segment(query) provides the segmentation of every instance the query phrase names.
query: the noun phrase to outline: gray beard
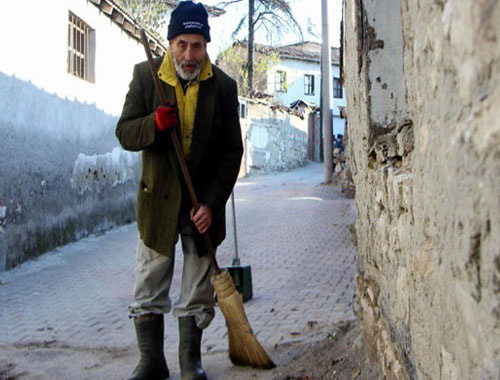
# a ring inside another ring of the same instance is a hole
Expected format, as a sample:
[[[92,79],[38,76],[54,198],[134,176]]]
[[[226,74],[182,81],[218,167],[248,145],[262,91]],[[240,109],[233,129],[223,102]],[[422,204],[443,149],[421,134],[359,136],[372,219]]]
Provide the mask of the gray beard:
[[[195,71],[191,73],[184,70],[183,69],[181,65],[177,61],[174,55],[172,54],[173,61],[174,65],[177,75],[181,77],[184,80],[189,81],[193,81],[199,77],[202,67],[202,63],[197,64],[196,67]]]

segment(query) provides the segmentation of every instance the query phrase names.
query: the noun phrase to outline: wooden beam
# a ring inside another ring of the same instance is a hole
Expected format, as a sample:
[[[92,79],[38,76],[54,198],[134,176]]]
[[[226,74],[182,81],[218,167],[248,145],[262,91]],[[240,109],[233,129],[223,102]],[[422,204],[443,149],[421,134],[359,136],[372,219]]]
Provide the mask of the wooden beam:
[[[112,18],[117,24],[123,25],[125,18],[123,14],[117,10],[116,9],[113,11]]]
[[[102,1],[100,7],[101,11],[109,15],[112,15],[114,7],[113,4],[110,3],[106,1]]]
[[[164,54],[165,52],[163,48],[161,48],[158,44],[155,50],[154,49],[154,53],[156,56],[160,56]]]
[[[116,4],[110,0],[87,0],[96,6],[102,12],[115,22],[119,28],[126,32],[131,37],[138,40],[140,43],[140,30],[139,26],[135,24],[128,14]],[[149,42],[151,49],[158,57],[165,53],[165,48],[159,40],[150,35]],[[177,4],[178,1],[168,0],[172,3]],[[160,1],[168,1],[166,0],[157,0]]]
[[[124,20],[123,24],[123,28],[130,33],[134,35],[135,31],[135,26],[127,20]]]
[[[157,47],[156,41],[155,41],[151,39],[150,38],[148,42],[149,42],[150,49],[153,51],[155,51]]]

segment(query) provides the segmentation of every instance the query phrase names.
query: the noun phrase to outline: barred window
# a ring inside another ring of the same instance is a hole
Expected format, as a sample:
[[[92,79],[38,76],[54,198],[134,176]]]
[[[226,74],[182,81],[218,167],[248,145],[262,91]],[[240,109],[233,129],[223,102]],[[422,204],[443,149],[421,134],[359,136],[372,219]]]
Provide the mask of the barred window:
[[[284,71],[278,70],[277,72],[276,70],[275,83],[275,91],[280,92],[287,92],[286,75],[286,71]]]
[[[339,78],[333,78],[333,97],[336,98],[343,98],[343,88]]]
[[[307,95],[314,95],[315,90],[314,85],[315,85],[314,80],[314,75],[305,74],[304,77],[304,94]]]
[[[67,72],[77,77],[90,82],[94,82],[94,73],[95,41],[95,31],[89,27],[86,23],[69,11],[68,36],[68,51]]]

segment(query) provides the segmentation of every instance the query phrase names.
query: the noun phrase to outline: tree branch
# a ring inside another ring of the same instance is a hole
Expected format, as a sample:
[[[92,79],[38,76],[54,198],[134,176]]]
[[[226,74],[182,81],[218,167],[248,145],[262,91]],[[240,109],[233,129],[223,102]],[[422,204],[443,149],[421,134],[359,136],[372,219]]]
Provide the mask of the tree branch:
[[[244,1],[245,0],[229,0],[231,1],[227,1],[221,2],[215,5],[215,6],[223,9],[232,4]]]
[[[231,35],[233,39],[235,39],[237,35],[240,31],[241,29],[245,24],[247,18],[245,15],[240,21],[238,25]]]
[[[254,20],[253,24],[254,28],[256,26],[258,21],[264,17],[269,14],[269,15],[273,14],[272,12],[268,11],[267,12],[263,12],[259,13],[256,19]]]

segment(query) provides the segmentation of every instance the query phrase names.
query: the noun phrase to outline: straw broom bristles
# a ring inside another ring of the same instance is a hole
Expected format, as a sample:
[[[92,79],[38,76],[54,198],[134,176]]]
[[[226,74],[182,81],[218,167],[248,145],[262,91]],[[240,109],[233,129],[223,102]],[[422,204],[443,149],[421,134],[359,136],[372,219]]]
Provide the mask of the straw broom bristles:
[[[248,366],[263,369],[270,369],[275,367],[275,365],[256,338],[253,333],[248,321],[243,305],[242,297],[237,291],[227,268],[219,273],[213,275],[211,279],[217,294],[217,298],[219,306],[225,318],[228,330],[229,352],[230,360],[237,365]]]

